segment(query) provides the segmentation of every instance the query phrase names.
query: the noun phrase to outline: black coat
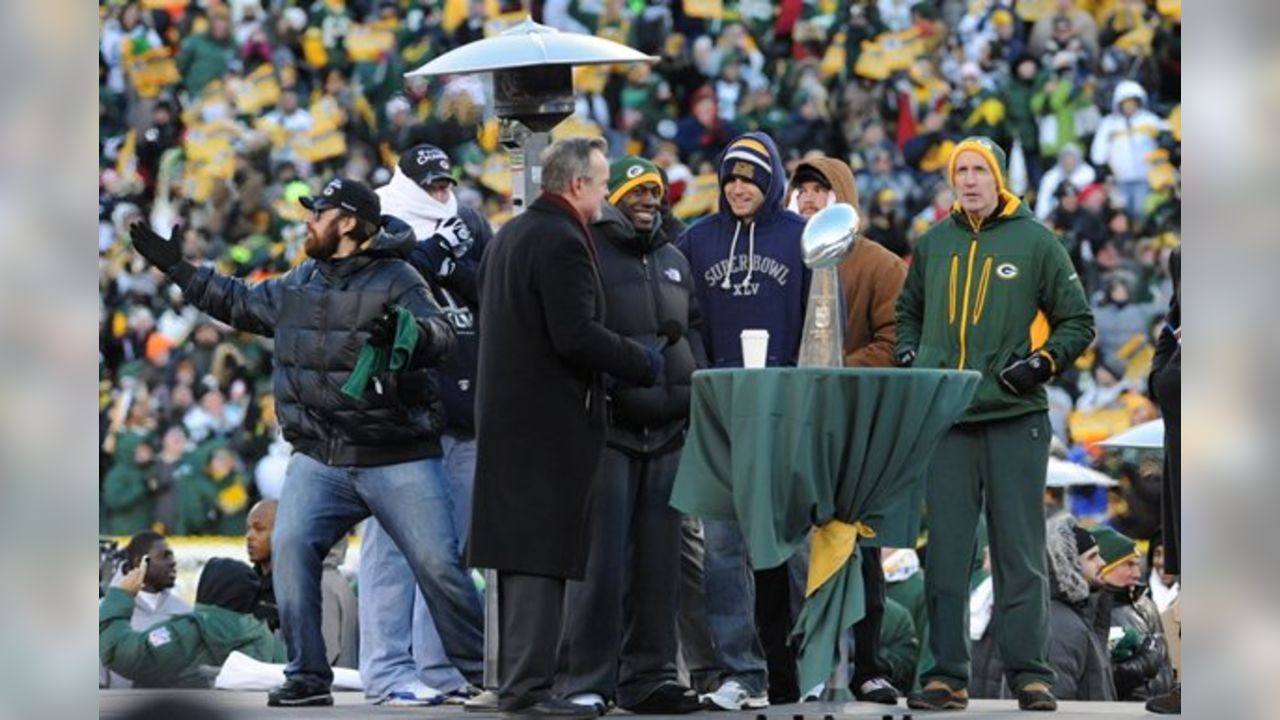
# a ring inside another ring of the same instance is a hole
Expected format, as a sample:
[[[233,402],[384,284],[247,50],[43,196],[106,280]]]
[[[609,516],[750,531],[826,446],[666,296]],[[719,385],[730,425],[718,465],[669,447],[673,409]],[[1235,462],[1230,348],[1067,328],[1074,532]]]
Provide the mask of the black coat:
[[[609,389],[609,445],[636,454],[648,454],[678,447],[689,415],[691,377],[694,370],[707,365],[701,337],[701,319],[698,313],[688,261],[661,229],[640,235],[622,210],[607,204],[601,218],[590,226],[598,250],[607,303],[605,326],[646,346],[657,346],[659,331],[664,322],[676,322],[683,336],[664,350],[666,365],[665,381],[651,388],[625,384]]]
[[[1071,602],[1056,594],[1050,603],[1050,620],[1051,638],[1048,660],[1056,675],[1052,691],[1062,700],[1115,701],[1115,696],[1106,636],[1106,630],[1110,612],[1108,596],[1094,592],[1087,601]]]
[[[583,223],[562,198],[543,194],[499,231],[483,256],[479,273],[481,334],[477,384],[477,463],[468,561],[471,566],[553,577],[580,579],[585,571],[591,486],[605,441],[604,372],[626,382],[639,383],[649,376],[649,361],[642,347],[608,330],[603,324],[605,305],[595,252]]]
[[[1164,422],[1164,466],[1161,509],[1162,523],[1161,533],[1165,551],[1165,573],[1180,574],[1180,459],[1181,441],[1180,388],[1181,384],[1180,299],[1180,248],[1170,256],[1170,270],[1174,285],[1174,293],[1166,320],[1158,339],[1149,380],[1149,386],[1160,408]]]
[[[1110,621],[1112,626],[1137,630],[1142,639],[1140,646],[1131,656],[1122,660],[1113,660],[1112,665],[1117,701],[1142,701],[1169,692],[1173,685],[1173,672],[1162,622],[1155,604],[1143,591],[1142,587],[1112,591],[1113,599]]]
[[[376,466],[440,456],[439,436],[443,426],[442,408],[428,368],[437,365],[451,351],[455,337],[420,274],[404,259],[415,242],[411,229],[395,219],[364,252],[335,261],[307,260],[283,276],[252,284],[183,262],[171,273],[189,303],[235,328],[274,338],[273,392],[284,436],[295,449],[329,465]],[[373,382],[360,400],[340,392],[369,336],[368,329],[389,302],[404,307],[418,319],[419,341],[407,368],[378,376],[383,392],[375,392]]]

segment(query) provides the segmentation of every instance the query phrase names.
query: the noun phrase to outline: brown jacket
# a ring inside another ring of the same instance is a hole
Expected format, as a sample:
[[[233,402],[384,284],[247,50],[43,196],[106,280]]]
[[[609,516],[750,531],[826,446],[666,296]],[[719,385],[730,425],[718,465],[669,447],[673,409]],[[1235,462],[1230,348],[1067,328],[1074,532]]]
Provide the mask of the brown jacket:
[[[892,367],[896,338],[896,303],[907,275],[907,265],[902,259],[876,242],[861,236],[838,268],[846,312],[845,342],[845,367]],[[808,165],[829,180],[838,201],[853,205],[861,214],[853,173],[847,164],[834,158],[819,157],[804,161],[797,168]],[[788,201],[795,189],[794,184],[788,190]]]

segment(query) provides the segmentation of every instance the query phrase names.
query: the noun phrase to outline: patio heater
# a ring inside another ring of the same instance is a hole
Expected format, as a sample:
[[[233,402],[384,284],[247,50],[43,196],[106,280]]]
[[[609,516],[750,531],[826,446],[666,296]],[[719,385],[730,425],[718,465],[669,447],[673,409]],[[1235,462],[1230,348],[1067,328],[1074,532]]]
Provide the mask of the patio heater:
[[[500,141],[511,159],[513,214],[520,214],[541,189],[541,153],[550,143],[550,131],[574,112],[573,68],[580,65],[654,63],[660,59],[604,38],[565,32],[534,22],[531,17],[499,34],[458,47],[405,74],[407,78],[492,73],[492,108],[501,123]],[[469,708],[479,710],[496,706],[497,671],[499,641],[497,582],[495,571],[486,571],[484,694],[467,703]]]

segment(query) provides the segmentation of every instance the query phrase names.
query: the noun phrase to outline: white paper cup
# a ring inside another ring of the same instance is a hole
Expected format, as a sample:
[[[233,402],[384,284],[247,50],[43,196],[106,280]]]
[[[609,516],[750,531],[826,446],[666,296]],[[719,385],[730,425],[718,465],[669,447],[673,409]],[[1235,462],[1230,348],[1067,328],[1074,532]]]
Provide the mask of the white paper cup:
[[[769,336],[768,330],[762,329],[743,329],[740,336],[742,345],[743,364],[744,368],[764,368],[766,365]]]

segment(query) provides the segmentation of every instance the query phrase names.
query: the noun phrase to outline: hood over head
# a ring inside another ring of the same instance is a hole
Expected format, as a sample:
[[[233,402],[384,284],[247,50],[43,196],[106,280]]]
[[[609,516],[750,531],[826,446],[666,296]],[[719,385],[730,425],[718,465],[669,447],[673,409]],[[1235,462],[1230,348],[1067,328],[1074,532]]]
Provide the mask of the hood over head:
[[[789,204],[794,201],[794,195],[801,181],[805,180],[805,174],[812,172],[822,177],[835,195],[835,201],[851,205],[861,213],[855,179],[852,170],[848,164],[836,158],[824,157],[815,157],[803,161],[797,165],[786,193]]]
[[[1053,595],[1072,604],[1083,602],[1090,595],[1090,589],[1080,564],[1076,533],[1077,524],[1075,518],[1065,512],[1048,520],[1046,536],[1046,548],[1049,560],[1048,567]]]
[[[741,176],[756,184],[764,194],[764,201],[753,219],[755,223],[762,223],[783,209],[783,199],[786,177],[780,151],[770,136],[762,132],[753,131],[737,136],[723,151],[718,161],[720,190],[719,199],[719,213],[731,221],[736,219],[732,215],[724,195],[724,186],[730,177]]]
[[[1119,112],[1120,106],[1123,101],[1129,99],[1134,99],[1138,101],[1140,105],[1145,108],[1147,105],[1147,95],[1146,91],[1141,84],[1132,80],[1122,80],[1116,87],[1113,94],[1112,107],[1113,112]]]

